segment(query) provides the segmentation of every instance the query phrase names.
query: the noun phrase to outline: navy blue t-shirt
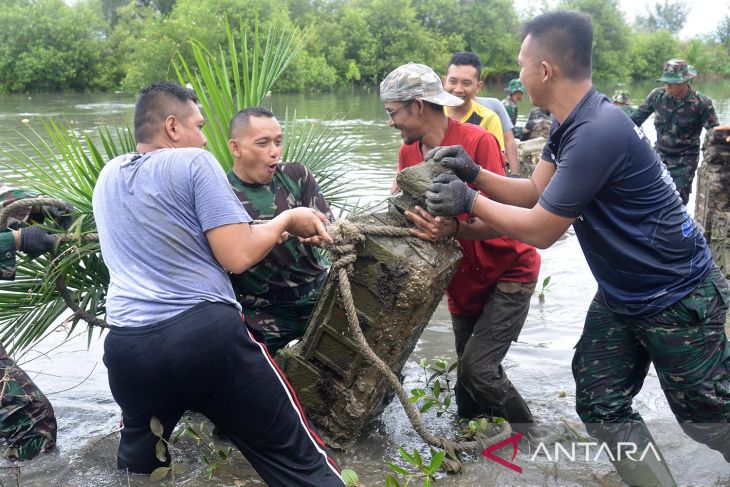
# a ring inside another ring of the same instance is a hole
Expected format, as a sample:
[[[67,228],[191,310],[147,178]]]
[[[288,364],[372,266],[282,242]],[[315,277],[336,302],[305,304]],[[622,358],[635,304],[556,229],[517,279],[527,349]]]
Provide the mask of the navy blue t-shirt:
[[[703,235],[682,204],[671,177],[644,135],[623,111],[612,105],[605,95],[591,89],[562,124],[554,122],[541,158],[557,165],[556,172],[540,199],[540,205],[553,214],[576,219],[573,225],[590,268],[599,285],[599,295],[608,307],[616,313],[637,317],[647,317],[659,312],[689,294],[706,276],[712,268],[712,257]]]

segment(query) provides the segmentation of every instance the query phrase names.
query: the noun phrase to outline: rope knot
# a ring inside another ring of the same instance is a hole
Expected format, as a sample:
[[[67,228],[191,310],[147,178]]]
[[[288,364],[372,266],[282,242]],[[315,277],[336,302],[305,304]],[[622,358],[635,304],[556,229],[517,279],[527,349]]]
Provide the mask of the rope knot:
[[[332,265],[333,270],[344,268],[349,275],[354,271],[353,265],[357,258],[355,248],[357,243],[365,240],[365,236],[361,231],[359,226],[345,219],[341,219],[327,226],[327,230],[335,243],[328,246],[334,258]]]

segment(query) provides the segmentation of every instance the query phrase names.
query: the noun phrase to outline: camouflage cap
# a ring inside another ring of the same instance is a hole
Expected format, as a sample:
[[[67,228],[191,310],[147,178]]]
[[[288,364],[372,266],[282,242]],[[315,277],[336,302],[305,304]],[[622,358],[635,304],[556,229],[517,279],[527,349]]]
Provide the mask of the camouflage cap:
[[[665,63],[663,67],[663,75],[656,81],[671,84],[676,84],[685,83],[696,77],[697,73],[694,67],[690,65],[688,65],[686,61],[682,59],[671,59]]]
[[[429,67],[422,64],[408,63],[397,68],[387,75],[380,85],[380,98],[383,103],[408,101],[417,98],[442,106],[459,106],[463,104],[464,100],[448,93],[444,89],[440,77]]]
[[[614,103],[618,103],[626,105],[630,103],[630,99],[629,95],[630,94],[625,91],[620,89],[615,91],[613,95],[612,100]]]
[[[526,90],[524,86],[517,77],[509,81],[508,86],[504,91],[511,95],[512,94],[519,91],[519,92],[526,93]]]

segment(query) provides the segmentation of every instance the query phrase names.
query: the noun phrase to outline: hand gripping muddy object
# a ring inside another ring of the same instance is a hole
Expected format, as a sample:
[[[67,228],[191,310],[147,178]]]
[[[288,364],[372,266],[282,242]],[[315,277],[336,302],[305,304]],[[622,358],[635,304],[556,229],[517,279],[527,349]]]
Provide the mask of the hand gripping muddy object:
[[[450,239],[433,244],[413,237],[360,236],[354,243],[356,258],[352,264],[353,271],[349,276],[355,308],[361,329],[370,347],[398,376],[442,297],[461,260],[461,252],[457,243]],[[297,345],[279,351],[276,360],[294,388],[305,411],[324,441],[334,448],[349,448],[355,443],[366,423],[382,412],[390,387],[381,373],[360,353],[349,329],[345,308],[336,283],[336,273],[331,271],[308,324],[306,333]],[[403,194],[390,199],[381,209],[350,218],[353,224],[408,227],[410,223],[403,217],[403,210],[425,205],[424,194],[434,176],[444,171],[433,163],[425,163],[403,170],[396,179]]]

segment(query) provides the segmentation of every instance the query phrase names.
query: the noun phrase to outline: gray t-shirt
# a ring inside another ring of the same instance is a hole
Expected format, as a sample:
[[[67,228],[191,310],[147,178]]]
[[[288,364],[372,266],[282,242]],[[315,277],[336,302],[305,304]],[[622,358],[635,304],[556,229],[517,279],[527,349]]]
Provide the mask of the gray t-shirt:
[[[203,301],[230,303],[238,307],[228,275],[214,257],[205,234],[207,230],[227,224],[246,223],[252,221],[232,191],[221,167],[212,154],[201,149],[186,148],[182,149],[162,149],[142,155],[124,154],[107,163],[99,176],[93,195],[93,211],[99,234],[102,255],[110,273],[110,283],[106,302],[108,323],[118,326],[141,326],[155,323],[176,315]]]
[[[476,97],[476,101],[480,104],[491,110],[497,114],[500,120],[504,132],[511,131],[514,126],[506,110],[500,100],[496,98],[486,97]]]

